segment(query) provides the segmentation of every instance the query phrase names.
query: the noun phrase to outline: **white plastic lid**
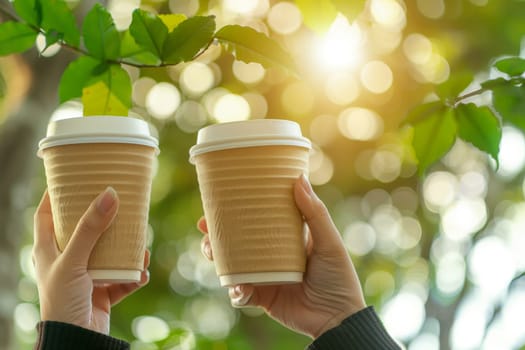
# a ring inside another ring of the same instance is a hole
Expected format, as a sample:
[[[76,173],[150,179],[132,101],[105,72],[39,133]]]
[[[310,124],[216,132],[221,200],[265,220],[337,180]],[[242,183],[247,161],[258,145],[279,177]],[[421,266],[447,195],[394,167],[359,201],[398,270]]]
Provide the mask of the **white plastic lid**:
[[[51,147],[68,144],[95,143],[126,143],[143,145],[152,147],[158,150],[158,140],[151,135],[148,125],[145,121],[130,117],[106,116],[91,116],[87,117],[82,117],[63,119],[48,123],[47,136],[40,141],[38,155],[41,156],[42,150]]]
[[[199,130],[197,138],[197,144],[190,148],[190,162],[194,164],[194,157],[200,154],[227,149],[260,146],[285,145],[302,147],[310,149],[311,145],[310,141],[302,135],[299,124],[289,120],[271,119],[257,119],[245,121],[224,123],[211,125]]]

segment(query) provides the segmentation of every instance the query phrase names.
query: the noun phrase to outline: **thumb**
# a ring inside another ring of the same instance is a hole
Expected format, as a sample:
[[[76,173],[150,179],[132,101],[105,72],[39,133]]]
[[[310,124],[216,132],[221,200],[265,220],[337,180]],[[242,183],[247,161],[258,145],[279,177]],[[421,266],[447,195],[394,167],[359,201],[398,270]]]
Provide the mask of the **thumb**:
[[[86,265],[94,247],[101,234],[109,227],[117,213],[118,205],[118,195],[112,187],[107,187],[106,190],[97,196],[80,219],[71,238],[64,251],[65,257],[71,263]]]
[[[313,242],[313,252],[331,254],[344,246],[339,232],[331,218],[327,208],[314,192],[310,184],[303,174],[294,185],[294,194],[296,203],[298,208],[302,214],[309,228]]]

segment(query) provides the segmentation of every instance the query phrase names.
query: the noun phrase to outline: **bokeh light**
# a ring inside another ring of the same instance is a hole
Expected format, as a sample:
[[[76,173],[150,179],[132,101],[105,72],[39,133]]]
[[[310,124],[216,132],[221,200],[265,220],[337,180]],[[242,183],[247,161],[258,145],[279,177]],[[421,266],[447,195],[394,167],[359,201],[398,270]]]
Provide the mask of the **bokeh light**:
[[[216,83],[213,71],[208,65],[200,62],[191,62],[182,71],[180,75],[179,81],[181,89],[185,95],[192,97],[198,97],[213,87]]]
[[[427,208],[434,212],[439,212],[451,204],[456,197],[459,185],[456,177],[452,173],[440,171],[433,172],[426,177],[423,186],[423,197]]]
[[[366,63],[361,71],[361,75],[360,76],[363,86],[371,92],[376,94],[380,94],[386,92],[392,86],[393,82],[393,75],[392,71],[389,66],[385,63],[381,61],[371,61]]]
[[[246,100],[241,96],[236,94],[228,93],[227,94],[220,96],[217,100],[213,109],[213,117],[219,122],[227,122],[247,120],[250,116],[250,106]]]
[[[200,5],[199,0],[187,0],[183,1],[177,0],[169,0],[169,8],[172,13],[180,14],[179,13],[186,15],[188,17],[194,16],[197,12],[199,9]]]
[[[199,103],[192,100],[188,100],[183,102],[177,110],[175,114],[175,120],[179,128],[183,131],[190,133],[196,132],[199,129],[205,125],[208,119],[208,115],[204,107]]]
[[[277,33],[284,35],[290,34],[298,30],[302,23],[302,16],[299,10],[295,4],[291,2],[278,2],[272,6],[268,13],[267,20],[269,25],[271,29]]]
[[[334,103],[338,105],[344,106],[349,104],[356,100],[359,96],[361,91],[361,87],[359,83],[359,79],[351,74],[347,73],[337,73],[329,76],[325,83],[325,92],[329,100]]]
[[[502,129],[502,138],[500,144],[500,149],[498,157],[499,163],[497,174],[505,178],[511,178],[517,175],[522,170],[525,165],[525,138],[521,132],[510,126],[504,126]]]
[[[261,64],[253,62],[249,63],[245,63],[241,61],[235,60],[232,65],[232,70],[236,78],[240,81],[246,84],[255,84],[259,82],[264,78],[265,74],[265,70]]]
[[[255,119],[259,118],[263,118],[267,116],[268,110],[268,103],[266,99],[263,95],[256,92],[248,92],[241,95],[248,102],[251,112],[251,117]]]
[[[51,57],[55,55],[60,51],[61,47],[62,46],[56,43],[47,46],[47,41],[45,35],[39,33],[36,39],[36,46],[40,54],[44,57]]]
[[[433,51],[431,42],[428,38],[421,34],[417,33],[413,33],[408,35],[404,40],[403,45],[403,51],[405,55],[412,63],[417,64],[424,64],[430,60]]]
[[[142,316],[134,319],[132,323],[132,329],[135,336],[140,340],[144,342],[153,342],[157,341],[162,340],[168,337],[170,329],[167,323],[162,319],[158,317],[152,316]]]
[[[486,203],[481,199],[466,199],[459,199],[446,208],[442,216],[442,224],[443,233],[450,239],[460,241],[468,239],[485,225],[487,220],[487,214]]]
[[[324,114],[318,116],[313,119],[310,125],[310,136],[311,140],[321,147],[328,145],[337,139],[338,134],[339,136],[338,125],[338,119],[332,115]],[[524,186],[524,192],[525,190],[525,184]]]
[[[419,296],[407,291],[401,291],[386,303],[382,311],[382,318],[387,329],[396,339],[407,340],[411,338],[417,334],[423,324],[425,317],[425,311],[423,302]]]
[[[405,11],[401,3],[395,0],[371,0],[370,10],[373,18],[377,23],[394,30],[401,30],[405,26],[406,22],[406,18]]]
[[[490,236],[482,239],[477,242],[473,248],[469,256],[469,279],[477,285],[482,291],[490,296],[498,298],[504,296],[507,290],[507,287],[514,276],[516,272],[516,267],[514,262],[505,243],[499,238],[495,236]]]
[[[364,141],[372,140],[380,136],[383,130],[383,119],[376,113],[369,109],[357,107],[353,107],[343,110],[340,114],[338,120],[338,124],[340,132],[349,139]]]
[[[257,0],[223,0],[223,5],[225,9],[231,12],[239,14],[245,14],[245,15],[256,10],[258,6],[259,1]]]
[[[108,4],[108,10],[111,14],[116,26],[117,30],[121,31],[127,29],[131,23],[132,19],[132,13],[134,9],[140,7],[141,1],[139,0],[110,0]]]
[[[343,235],[344,241],[346,245],[348,250],[353,254],[358,256],[362,256],[368,254],[374,247],[376,239],[376,235],[373,227],[369,224],[365,222],[356,221],[344,229]]]
[[[132,97],[133,101],[137,106],[144,107],[146,106],[146,97],[151,89],[155,86],[156,82],[155,80],[149,77],[142,77],[133,82]]]
[[[313,149],[310,153],[309,168],[309,178],[310,182],[314,185],[322,185],[328,183],[331,179],[334,172],[334,168],[333,163],[329,156],[325,154],[322,150],[314,145]]]
[[[179,90],[172,84],[165,82],[160,82],[152,87],[146,97],[145,103],[148,113],[157,118],[163,120],[173,116],[181,101],[181,96]]]
[[[445,4],[444,0],[417,0],[417,6],[422,15],[429,18],[433,19],[437,19],[441,17],[445,14]]]

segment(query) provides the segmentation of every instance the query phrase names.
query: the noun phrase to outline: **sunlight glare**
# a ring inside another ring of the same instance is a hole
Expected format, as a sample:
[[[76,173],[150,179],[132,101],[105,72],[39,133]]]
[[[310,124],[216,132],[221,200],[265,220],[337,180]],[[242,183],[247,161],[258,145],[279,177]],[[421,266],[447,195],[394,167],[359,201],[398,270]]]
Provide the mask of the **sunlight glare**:
[[[356,22],[350,25],[346,17],[339,14],[324,37],[319,38],[314,48],[314,53],[318,63],[323,69],[335,71],[344,70],[350,70],[356,68],[362,59],[361,47],[362,48],[363,35],[359,26]]]

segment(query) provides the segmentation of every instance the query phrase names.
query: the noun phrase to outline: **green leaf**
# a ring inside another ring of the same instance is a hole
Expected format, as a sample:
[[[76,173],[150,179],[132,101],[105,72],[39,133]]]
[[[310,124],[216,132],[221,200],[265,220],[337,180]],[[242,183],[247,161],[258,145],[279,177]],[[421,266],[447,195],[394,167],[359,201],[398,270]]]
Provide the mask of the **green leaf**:
[[[133,13],[132,22],[129,29],[137,44],[143,47],[154,54],[157,57],[162,58],[162,50],[166,39],[168,35],[168,29],[161,19],[157,16],[149,12],[137,8]]]
[[[15,53],[19,53],[27,50],[33,46],[35,42],[37,34],[36,32],[24,23],[9,21],[8,22],[0,23],[0,55],[7,55]]]
[[[427,168],[444,156],[454,143],[456,136],[456,124],[454,118],[454,111],[448,107],[447,109],[437,111],[425,119],[420,121],[414,125],[414,135],[412,143],[418,162],[418,170],[420,175],[424,174]]]
[[[41,27],[46,32],[51,32],[55,31],[60,34],[61,39],[70,45],[77,47],[80,41],[80,33],[76,25],[76,19],[64,0],[41,0],[40,2],[42,9],[42,20]]]
[[[497,61],[494,65],[498,70],[511,76],[518,76],[522,75],[525,71],[525,59],[517,57],[512,57]]]
[[[82,56],[69,64],[62,75],[59,87],[59,101],[62,103],[71,99],[81,97],[83,88],[87,85],[90,80],[96,73],[96,68],[102,64],[101,62],[87,56]]]
[[[502,135],[502,132],[499,120],[487,106],[479,107],[472,103],[467,104],[459,104],[456,108],[456,120],[458,131],[458,136],[465,141],[469,142],[482,151],[488,153],[498,163],[499,147]]]
[[[107,66],[100,74],[92,78],[87,86],[82,90],[82,100],[84,107],[84,116],[103,115],[113,115],[126,116],[131,105],[131,81],[129,75],[120,65],[113,64]]]
[[[350,23],[365,9],[366,0],[331,0],[337,10],[341,13],[347,18]]]
[[[325,33],[330,27],[337,16],[338,12],[336,8],[331,0],[294,0],[303,17],[304,24],[311,29],[319,33]],[[351,2],[351,0],[342,0],[338,3]]]
[[[182,14],[162,14],[158,16],[166,26],[168,28],[168,32],[172,32],[179,24],[187,19],[186,15]]]
[[[416,106],[409,112],[403,123],[404,124],[412,124],[420,122],[432,116],[436,113],[442,113],[447,108],[442,101],[435,101]]]
[[[509,85],[511,84],[510,80],[509,80],[499,77],[500,78],[492,79],[488,80],[483,82],[480,84],[482,88],[486,89],[491,90],[495,88],[500,87],[505,85]]]
[[[101,59],[117,59],[120,54],[120,36],[116,28],[110,13],[101,5],[97,3],[93,7],[85,17],[83,25],[83,34],[84,44],[90,54]]]
[[[169,34],[167,39],[164,44],[163,53],[162,57],[163,61],[171,64],[175,64],[184,61],[190,61],[199,51],[207,46],[213,38],[213,36],[215,29],[215,23],[214,16],[196,16],[186,20],[181,23]]]
[[[161,62],[160,58],[148,50],[143,47],[138,45],[133,37],[129,31],[129,30],[123,32],[121,36],[120,50],[120,57],[125,58],[127,62],[146,65],[159,65]]]
[[[493,90],[493,104],[495,109],[500,115],[503,121],[511,123],[525,132],[525,87],[513,86],[503,86]]]
[[[229,25],[220,29],[215,35],[221,44],[238,59],[247,63],[252,62],[257,62],[261,64],[265,67],[280,67],[298,76],[295,65],[292,59],[284,49],[276,42],[265,35],[251,28],[237,25]]]
[[[460,93],[464,91],[469,85],[473,80],[474,77],[472,73],[467,71],[463,71],[458,73],[450,75],[449,79],[445,82],[441,84],[436,87],[436,92],[441,99],[444,100],[458,97]]]
[[[40,0],[15,0],[13,5],[18,15],[24,20],[31,25],[36,27],[40,27],[42,19],[42,10]]]

